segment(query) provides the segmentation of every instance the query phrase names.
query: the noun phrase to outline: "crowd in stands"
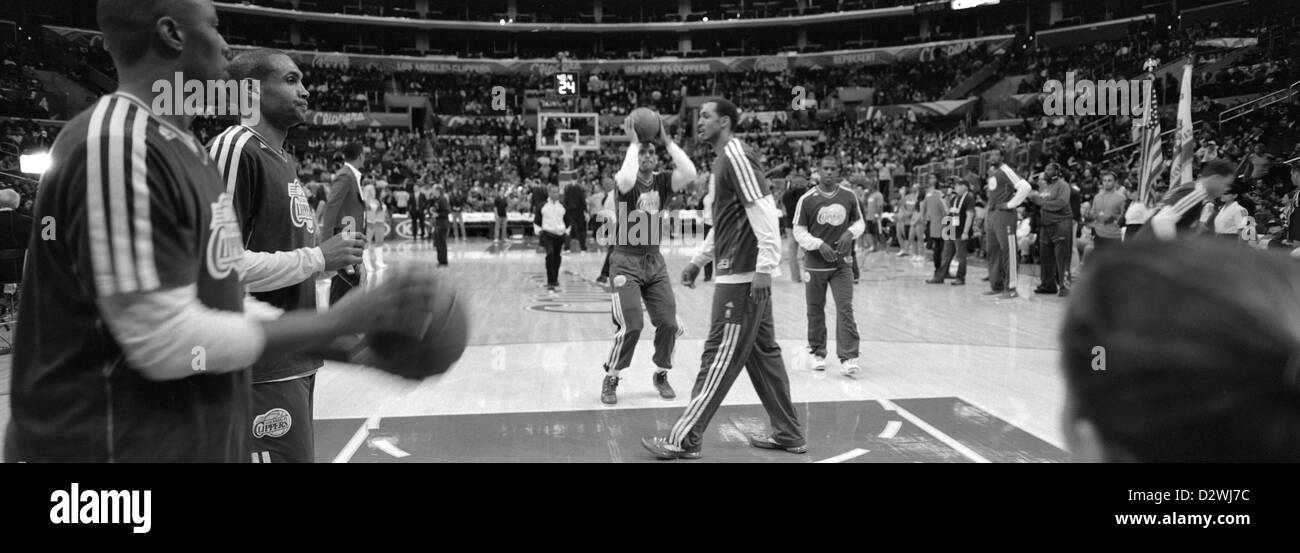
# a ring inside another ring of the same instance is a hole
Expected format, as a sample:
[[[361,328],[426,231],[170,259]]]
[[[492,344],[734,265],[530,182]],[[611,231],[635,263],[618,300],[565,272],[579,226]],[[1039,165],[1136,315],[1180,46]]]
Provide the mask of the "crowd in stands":
[[[52,106],[48,95],[38,81],[25,73],[25,68],[41,68],[44,64],[35,49],[24,41],[15,41],[10,38],[0,39],[0,115],[39,118],[47,117],[56,106]]]
[[[1050,161],[1060,164],[1066,180],[1077,186],[1085,199],[1095,191],[1102,171],[1114,171],[1129,189],[1136,185],[1135,148],[1119,148],[1133,142],[1132,121],[1119,117],[1102,125],[1072,117],[1030,117],[1017,126],[988,131],[907,116],[864,117],[862,111],[818,108],[839,107],[839,87],[873,88],[875,106],[937,100],[997,58],[981,47],[917,62],[883,65],[793,69],[785,71],[684,75],[601,73],[589,75],[581,82],[582,110],[619,117],[638,107],[650,107],[666,115],[680,114],[684,98],[725,93],[747,114],[780,112],[776,117],[748,117],[736,126],[776,175],[811,175],[820,156],[837,155],[868,181],[914,182],[919,173],[936,171],[968,180],[977,191],[982,177],[958,161],[996,147],[1019,154],[1008,157],[1026,175],[1038,174]],[[300,129],[289,140],[299,159],[301,180],[318,187],[340,167],[337,152],[349,141],[362,141],[370,153],[365,175],[391,202],[408,184],[440,184],[472,209],[485,208],[498,195],[507,195],[515,208],[526,205],[527,183],[556,179],[562,163],[558,152],[537,152],[535,127],[518,113],[525,90],[551,88],[550,75],[452,75],[385,71],[372,67],[303,67],[313,109],[323,111],[370,111],[387,91],[427,95],[434,101],[433,127],[427,131]],[[1040,90],[1042,81],[1073,70],[1088,78],[1132,77],[1150,56],[1166,61],[1194,51],[1211,63],[1219,51],[1196,47],[1205,38],[1269,38],[1285,23],[1214,21],[1173,29],[1148,22],[1135,23],[1128,39],[1069,48],[1016,51],[1004,56],[1002,74],[1029,73],[1020,91]],[[1197,132],[1198,162],[1225,156],[1242,162],[1244,172],[1258,172],[1250,162],[1268,154],[1278,161],[1298,157],[1297,115],[1286,101],[1225,126],[1201,125]],[[1292,61],[1262,42],[1219,71],[1197,73],[1195,118],[1215,122],[1226,105],[1207,99],[1242,90],[1272,91],[1286,86],[1295,74]],[[599,152],[579,152],[577,180],[594,189],[622,163],[622,142],[609,140]],[[1280,219],[1285,186],[1263,173],[1248,180],[1257,186],[1246,194],[1262,225]],[[3,127],[6,140],[23,149],[53,137],[49,130],[11,124]],[[12,48],[0,70],[0,88],[10,88],[22,74],[8,58],[31,55],[31,49]],[[192,128],[206,143],[230,122],[201,118]],[[490,118],[494,86],[507,88],[508,114]],[[804,85],[813,110],[790,110],[791,89]],[[690,150],[700,168],[708,167],[713,157],[707,146]],[[623,132],[616,117],[600,123],[602,136],[616,136]],[[687,145],[687,130],[670,121],[666,130]],[[105,63],[82,51],[79,58],[97,66]],[[683,197],[676,202],[687,206],[699,198]],[[1173,129],[1173,121],[1165,119],[1163,129]]]

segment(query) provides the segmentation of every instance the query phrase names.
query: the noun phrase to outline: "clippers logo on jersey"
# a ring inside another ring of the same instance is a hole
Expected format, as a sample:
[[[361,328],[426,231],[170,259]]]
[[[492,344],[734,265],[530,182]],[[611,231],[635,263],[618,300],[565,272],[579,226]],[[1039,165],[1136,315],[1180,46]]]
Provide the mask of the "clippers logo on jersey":
[[[241,234],[230,194],[222,192],[215,203],[211,204],[212,213],[210,226],[211,232],[206,250],[208,274],[215,280],[225,279],[235,268],[238,260],[242,257],[243,249]]]
[[[817,223],[822,224],[836,226],[843,224],[847,217],[847,211],[842,205],[836,204],[829,204],[818,210],[816,217]]]
[[[637,201],[637,209],[643,211],[652,216],[656,215],[659,211],[661,207],[660,205],[659,192],[655,190],[641,192]]]
[[[267,437],[278,438],[283,436],[291,429],[292,423],[292,417],[285,409],[279,408],[274,408],[263,414],[256,416],[253,422],[253,434],[255,438],[260,438]]]
[[[301,228],[305,227],[309,233],[314,233],[315,229],[315,223],[314,214],[308,202],[305,191],[302,186],[300,181],[296,179],[287,185],[287,193],[290,199],[291,204],[290,208],[291,218],[291,223],[296,227]]]

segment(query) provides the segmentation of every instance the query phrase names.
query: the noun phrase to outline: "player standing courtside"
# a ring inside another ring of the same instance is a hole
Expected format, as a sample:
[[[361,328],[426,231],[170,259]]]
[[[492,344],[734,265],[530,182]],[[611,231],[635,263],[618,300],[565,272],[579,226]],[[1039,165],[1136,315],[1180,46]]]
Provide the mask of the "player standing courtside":
[[[859,203],[847,180],[841,177],[839,161],[834,157],[828,156],[822,159],[820,166],[821,182],[800,197],[794,210],[792,232],[801,249],[805,250],[806,292],[808,327],[808,346],[813,370],[825,370],[827,352],[825,310],[827,286],[834,296],[837,315],[837,355],[846,377],[859,373],[859,335],[853,312],[853,276],[848,254],[853,248],[854,241],[862,235],[866,227]]]
[[[37,220],[54,220],[55,239],[33,241],[24,279],[23,312],[16,331],[11,394],[12,416],[5,443],[5,461],[158,462],[185,461],[230,462],[248,461],[251,393],[249,365],[327,346],[337,336],[381,329],[401,330],[403,320],[420,320],[432,314],[434,280],[414,274],[402,275],[324,314],[292,313],[276,319],[245,312],[240,275],[244,249],[237,215],[215,162],[187,129],[191,118],[174,112],[152,113],[156,81],[224,79],[228,46],[217,31],[217,14],[210,0],[100,0],[96,17],[119,77],[119,87],[69,122],[55,141],[50,169],[43,176],[34,210]]]
[[[701,368],[686,409],[667,436],[642,439],[643,446],[660,459],[699,459],[705,429],[743,367],[747,370],[761,403],[769,415],[774,432],[771,436],[750,437],[751,446],[805,454],[808,448],[790,394],[788,378],[774,330],[770,290],[773,274],[779,270],[781,242],[779,237],[778,210],[755,153],[730,130],[739,117],[738,109],[725,98],[703,103],[697,129],[700,139],[713,145],[717,154],[711,174],[715,180],[714,226],[700,252],[683,270],[683,284],[693,286],[702,264],[712,260],[717,264],[711,326],[704,348]]]
[[[676,396],[667,379],[667,372],[672,366],[672,355],[681,327],[678,321],[672,284],[658,242],[664,228],[663,219],[670,195],[681,190],[696,178],[696,169],[688,155],[672,141],[660,124],[658,141],[673,160],[674,169],[671,173],[657,171],[660,162],[656,143],[639,141],[629,118],[624,124],[630,141],[623,165],[615,176],[614,203],[615,231],[610,234],[609,274],[612,288],[612,317],[615,328],[614,344],[604,367],[601,401],[606,404],[616,404],[620,371],[630,366],[644,323],[642,300],[655,330],[653,362],[657,368],[651,380],[661,397],[672,400]]]
[[[316,223],[292,156],[283,147],[289,129],[305,122],[308,96],[300,70],[288,55],[276,50],[262,49],[240,53],[227,68],[232,79],[253,79],[259,82],[259,118],[247,118],[213,138],[208,150],[233,201],[245,248],[242,281],[253,297],[283,311],[316,310],[316,275],[360,262],[363,242],[337,235],[317,248]],[[253,462],[314,462],[312,398],[316,371],[324,364],[321,360],[304,356],[290,356],[279,360],[255,364],[252,368],[253,396],[251,435]]]
[[[983,295],[999,295],[1005,299],[1018,297],[1016,290],[1016,273],[1014,264],[1016,257],[1016,242],[1014,235],[1017,219],[1016,208],[1024,202],[1031,189],[1030,184],[1018,175],[1002,161],[1002,152],[996,148],[988,152],[989,177],[987,186],[988,212],[986,216],[985,233],[988,240],[989,267],[988,271],[991,289]]]

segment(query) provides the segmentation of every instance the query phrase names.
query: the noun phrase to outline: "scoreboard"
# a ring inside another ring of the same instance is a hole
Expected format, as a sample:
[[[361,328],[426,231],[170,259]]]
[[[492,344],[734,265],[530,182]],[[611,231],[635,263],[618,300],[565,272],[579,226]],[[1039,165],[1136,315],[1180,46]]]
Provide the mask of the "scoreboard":
[[[579,92],[577,75],[573,73],[557,73],[555,76],[555,90],[558,95],[563,96],[576,96]]]

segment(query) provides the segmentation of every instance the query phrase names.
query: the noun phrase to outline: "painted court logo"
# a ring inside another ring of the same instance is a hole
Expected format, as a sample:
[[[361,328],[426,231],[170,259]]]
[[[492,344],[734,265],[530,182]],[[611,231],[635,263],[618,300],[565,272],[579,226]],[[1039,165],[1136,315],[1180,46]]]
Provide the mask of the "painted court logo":
[[[1137,118],[1144,114],[1145,99],[1152,97],[1152,81],[1148,79],[1133,80],[1127,79],[1093,81],[1088,79],[1076,80],[1075,72],[1066,72],[1066,78],[1064,82],[1054,79],[1044,82],[1042,104],[1044,116],[1111,116],[1116,115]]]
[[[148,533],[151,529],[151,490],[125,490],[116,491],[100,490],[79,490],[79,484],[74,482],[70,486],[70,490],[56,490],[50,494],[51,507],[49,517],[50,522],[55,525],[70,524],[133,524],[132,533]]]

